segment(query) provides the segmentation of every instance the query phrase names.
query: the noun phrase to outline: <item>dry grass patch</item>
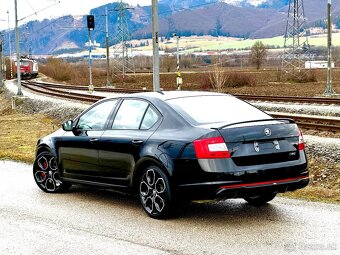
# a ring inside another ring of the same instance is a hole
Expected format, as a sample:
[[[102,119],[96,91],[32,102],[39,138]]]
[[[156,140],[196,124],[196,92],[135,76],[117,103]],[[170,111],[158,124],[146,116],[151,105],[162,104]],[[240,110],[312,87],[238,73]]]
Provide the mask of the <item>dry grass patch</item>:
[[[283,196],[302,199],[312,201],[331,202],[336,203],[340,203],[340,162],[333,162],[323,158],[316,158],[309,155],[309,161],[310,183],[306,188],[302,189],[292,192],[285,193]]]
[[[303,189],[302,189],[292,192],[288,192],[281,195],[282,196],[290,198],[295,198],[316,202],[324,202],[335,203],[339,204],[340,202],[340,191],[338,190],[334,190],[326,188],[313,186],[310,185]]]
[[[1,125],[0,134],[0,159],[8,159],[21,161],[29,163],[33,163],[34,159],[35,147],[38,139],[50,133],[58,128],[55,121],[43,115],[39,114],[28,115],[17,112],[9,108],[10,102],[0,95],[1,106],[0,111],[0,121]]]

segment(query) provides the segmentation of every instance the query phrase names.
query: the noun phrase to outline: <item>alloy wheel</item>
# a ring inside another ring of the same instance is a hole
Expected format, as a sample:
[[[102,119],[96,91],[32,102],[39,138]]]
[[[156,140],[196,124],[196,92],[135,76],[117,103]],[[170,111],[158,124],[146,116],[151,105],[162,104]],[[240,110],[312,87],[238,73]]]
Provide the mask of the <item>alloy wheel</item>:
[[[33,171],[34,178],[39,188],[46,192],[53,193],[58,192],[65,188],[70,186],[67,184],[63,184],[60,178],[60,175],[58,170],[56,158],[48,152],[45,152],[38,155],[35,161]]]
[[[152,167],[144,171],[140,180],[139,187],[139,193],[141,202],[144,209],[149,216],[156,218],[161,217],[168,213],[168,210],[170,206],[170,197],[171,199],[170,191],[169,182],[166,175],[157,167]]]

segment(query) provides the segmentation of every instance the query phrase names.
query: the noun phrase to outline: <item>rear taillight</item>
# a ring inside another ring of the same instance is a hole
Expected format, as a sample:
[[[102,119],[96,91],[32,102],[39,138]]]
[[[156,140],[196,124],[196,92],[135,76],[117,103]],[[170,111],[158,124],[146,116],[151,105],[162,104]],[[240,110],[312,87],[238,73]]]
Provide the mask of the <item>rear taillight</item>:
[[[207,138],[194,141],[194,148],[198,159],[210,159],[225,158],[229,158],[231,157],[229,152],[227,146],[222,137],[215,137],[211,138]]]
[[[302,132],[303,131],[299,130],[299,139],[298,146],[298,150],[303,150],[305,149],[305,145]]]

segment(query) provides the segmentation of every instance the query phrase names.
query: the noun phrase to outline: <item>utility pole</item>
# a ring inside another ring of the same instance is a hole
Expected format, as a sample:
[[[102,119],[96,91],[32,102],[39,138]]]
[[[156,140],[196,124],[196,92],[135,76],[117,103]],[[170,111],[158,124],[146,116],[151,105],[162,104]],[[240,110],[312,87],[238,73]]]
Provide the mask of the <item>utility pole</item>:
[[[336,93],[335,92],[333,89],[332,82],[332,56],[331,52],[332,42],[332,31],[331,12],[331,0],[328,0],[327,8],[328,16],[328,44],[327,42],[328,50],[328,57],[327,84],[326,91],[325,89],[324,95],[329,96],[331,96]]]
[[[110,72],[109,54],[109,37],[108,20],[108,9],[109,8],[105,7],[106,24],[106,53],[107,69],[107,82],[106,86],[109,87],[113,86],[112,85],[110,82],[109,78]]]
[[[159,49],[159,34],[158,13],[158,0],[152,0],[152,29],[153,49],[153,90],[156,91],[160,91],[160,76],[159,72],[160,70]]]
[[[181,86],[183,83],[183,82],[180,71],[180,64],[179,60],[180,62],[179,55],[179,42],[180,36],[178,36],[175,32],[173,35],[176,39],[176,49],[177,65],[177,77],[176,82],[177,86],[177,90],[181,90]]]
[[[21,80],[20,63],[20,57],[19,40],[19,31],[18,24],[17,7],[17,0],[13,0],[15,1],[15,31],[16,49],[16,53],[17,71],[17,85],[18,89],[17,92],[17,96],[23,96],[23,94],[21,88]]]
[[[13,74],[12,59],[11,41],[11,35],[10,26],[9,15],[9,11],[7,11],[8,19],[8,37],[9,43],[8,41],[9,45],[9,54],[10,58],[9,56],[10,62],[10,78],[13,79]]]

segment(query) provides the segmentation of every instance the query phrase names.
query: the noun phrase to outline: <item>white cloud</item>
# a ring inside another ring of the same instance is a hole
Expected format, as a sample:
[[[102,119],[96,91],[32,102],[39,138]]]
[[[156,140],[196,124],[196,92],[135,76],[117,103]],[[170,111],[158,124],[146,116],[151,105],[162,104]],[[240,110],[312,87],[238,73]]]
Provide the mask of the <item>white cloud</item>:
[[[255,6],[256,6],[262,3],[268,1],[266,0],[247,0],[247,2]],[[238,5],[236,4],[240,2],[243,0],[224,0],[224,2],[231,4]]]

